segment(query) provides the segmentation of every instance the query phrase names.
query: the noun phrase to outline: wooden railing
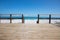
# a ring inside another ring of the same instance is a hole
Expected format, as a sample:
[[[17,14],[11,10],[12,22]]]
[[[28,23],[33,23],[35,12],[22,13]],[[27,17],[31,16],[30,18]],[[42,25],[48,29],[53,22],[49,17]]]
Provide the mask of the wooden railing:
[[[22,19],[22,23],[24,23],[24,15],[22,14],[0,14],[0,21],[1,23],[1,19],[10,19],[10,23],[12,23],[12,19]],[[51,19],[60,19],[60,18],[52,18],[52,15],[59,15],[60,17],[60,14],[38,14],[37,19],[37,24],[39,24],[39,20],[42,19],[49,19],[49,25],[51,23]],[[21,17],[19,18],[12,18],[12,15],[21,15]],[[1,18],[2,15],[9,15],[11,17],[7,18]],[[39,17],[42,15],[49,15],[49,17],[47,18],[43,18]]]
[[[38,14],[38,18],[37,22],[39,25],[39,19],[49,19],[49,25],[51,23],[51,19],[60,19],[60,18],[59,16],[59,18],[52,18],[52,15],[59,15],[60,16],[60,15],[60,14]],[[40,18],[40,15],[49,15],[49,18]]]
[[[10,19],[10,23],[12,23],[12,19],[22,19],[22,23],[24,23],[24,15],[22,14],[0,14],[0,21],[1,23],[1,19]],[[23,17],[17,18],[12,18],[12,15],[21,15]],[[2,15],[10,15],[10,17],[8,18],[1,18]]]

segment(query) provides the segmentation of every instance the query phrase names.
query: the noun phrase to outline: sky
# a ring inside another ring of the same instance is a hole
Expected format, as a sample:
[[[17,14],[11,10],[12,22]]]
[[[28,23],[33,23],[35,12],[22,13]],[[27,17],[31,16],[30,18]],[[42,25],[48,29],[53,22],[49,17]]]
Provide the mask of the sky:
[[[60,14],[60,0],[0,0],[0,14],[26,14],[30,15],[39,14]]]

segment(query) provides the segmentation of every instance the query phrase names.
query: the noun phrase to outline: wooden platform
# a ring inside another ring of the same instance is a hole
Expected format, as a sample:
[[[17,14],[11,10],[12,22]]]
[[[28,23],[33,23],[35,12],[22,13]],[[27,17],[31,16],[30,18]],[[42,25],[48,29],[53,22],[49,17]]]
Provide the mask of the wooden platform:
[[[0,40],[60,40],[60,27],[57,26],[52,24],[0,24]]]

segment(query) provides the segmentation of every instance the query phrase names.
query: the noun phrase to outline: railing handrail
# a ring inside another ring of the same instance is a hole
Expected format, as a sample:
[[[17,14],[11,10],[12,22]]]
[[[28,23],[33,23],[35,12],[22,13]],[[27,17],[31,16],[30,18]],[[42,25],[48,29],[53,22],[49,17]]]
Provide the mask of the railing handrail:
[[[11,15],[9,14],[0,14],[1,15]],[[21,14],[11,14],[14,15],[23,15]]]
[[[51,22],[52,16],[51,18],[52,14],[48,14],[49,16],[48,20],[49,18],[49,25]],[[38,18],[37,23],[39,23],[40,15],[48,15],[46,14],[38,14]],[[56,18],[59,19],[60,19],[60,18]],[[56,15],[55,13],[54,15]],[[43,19],[45,19],[44,17]],[[56,19],[55,17],[54,19]]]
[[[20,15],[18,14],[0,14],[0,18],[1,20],[1,16],[4,15],[9,15],[10,16],[9,20],[10,18],[10,23],[12,23],[12,15]],[[24,15],[23,14],[19,14],[22,16],[22,23],[24,23]],[[6,18],[5,17],[5,19],[6,19]]]
[[[24,23],[24,15],[22,14],[4,14],[0,14],[0,17],[3,15],[9,15],[10,17],[10,23],[13,23],[11,22],[12,20],[12,16],[15,15],[19,15],[20,16],[21,15],[22,17],[22,23]],[[42,15],[49,15],[49,19],[48,17],[49,21],[50,24],[51,22],[52,17],[50,16],[55,15],[60,15],[60,14],[38,14],[38,15],[37,19],[38,18],[37,24],[38,23],[39,23],[40,16],[39,18],[39,16]],[[56,18],[59,19],[60,19],[60,18]],[[56,19],[55,17],[54,19]],[[2,18],[0,18],[0,19],[1,19]],[[43,19],[44,19],[44,18],[43,17]]]
[[[38,14],[41,15],[51,15],[49,14]],[[60,14],[50,14],[53,15],[60,15]]]

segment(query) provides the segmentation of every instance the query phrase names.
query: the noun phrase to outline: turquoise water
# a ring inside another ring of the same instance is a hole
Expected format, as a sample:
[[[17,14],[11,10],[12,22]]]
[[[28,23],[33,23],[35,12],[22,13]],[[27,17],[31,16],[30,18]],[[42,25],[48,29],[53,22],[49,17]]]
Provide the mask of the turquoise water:
[[[37,19],[39,18],[37,17],[33,17],[29,16],[24,16],[24,19],[30,19],[28,20],[34,19],[32,20]],[[12,16],[12,19],[22,19],[22,17],[20,16]],[[2,19],[6,19],[4,18],[9,19],[10,19],[10,16],[1,16],[0,18]],[[41,19],[49,19],[49,17],[45,17],[47,16],[43,17],[39,17]],[[60,19],[60,17],[52,17],[53,20],[54,18],[57,19],[57,18]]]

